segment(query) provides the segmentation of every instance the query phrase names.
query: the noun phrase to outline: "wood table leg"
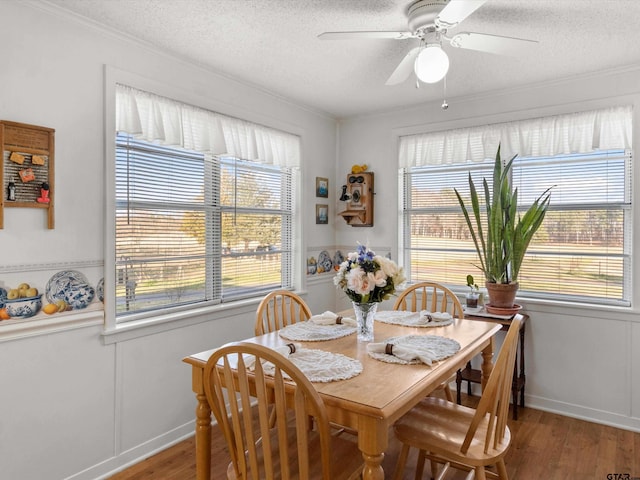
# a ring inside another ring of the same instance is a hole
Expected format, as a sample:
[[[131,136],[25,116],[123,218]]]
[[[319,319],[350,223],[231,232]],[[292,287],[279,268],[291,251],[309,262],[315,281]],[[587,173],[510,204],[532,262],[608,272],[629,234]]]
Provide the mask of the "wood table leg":
[[[358,444],[363,456],[365,463],[364,469],[362,475],[362,480],[385,480],[385,474],[381,464],[384,458],[384,453],[388,446],[388,438],[389,432],[386,422],[376,419],[368,417],[359,421],[359,427]]]
[[[482,351],[482,360],[481,370],[482,374],[481,379],[482,390],[484,391],[487,382],[493,368],[494,339],[492,336],[489,343]]]
[[[196,428],[195,432],[196,452],[196,480],[210,480],[211,456],[211,411],[204,393],[199,393],[195,395],[198,403],[196,409]]]

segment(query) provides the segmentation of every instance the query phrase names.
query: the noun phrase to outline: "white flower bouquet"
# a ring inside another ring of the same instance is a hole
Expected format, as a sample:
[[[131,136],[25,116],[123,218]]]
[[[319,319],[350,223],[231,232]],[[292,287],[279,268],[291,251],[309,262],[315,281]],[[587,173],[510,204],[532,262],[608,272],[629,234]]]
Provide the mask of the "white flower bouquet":
[[[396,287],[405,281],[403,269],[390,259],[377,255],[365,246],[359,245],[356,252],[349,253],[346,260],[340,266],[334,280],[335,285],[343,290],[352,301],[358,303],[377,303],[388,298],[395,293]]]

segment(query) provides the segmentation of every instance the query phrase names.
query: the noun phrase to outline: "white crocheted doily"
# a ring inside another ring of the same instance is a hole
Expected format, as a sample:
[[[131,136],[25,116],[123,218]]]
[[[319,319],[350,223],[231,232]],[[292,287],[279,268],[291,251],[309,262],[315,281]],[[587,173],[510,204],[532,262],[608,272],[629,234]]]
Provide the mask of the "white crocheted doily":
[[[432,358],[436,361],[442,360],[451,356],[458,352],[462,346],[455,340],[445,337],[433,335],[407,335],[409,336],[392,337],[384,341],[394,345],[401,345],[407,347],[415,347],[429,350],[433,353]],[[369,356],[375,359],[389,363],[408,364],[418,364],[423,362],[417,359],[410,361],[406,361],[392,355],[384,353],[380,353],[368,352]]]
[[[421,318],[420,312],[398,311],[381,311],[376,313],[375,320],[384,323],[394,324],[403,326],[414,327],[427,327],[425,328],[446,326],[453,323],[453,318],[449,318],[441,321],[435,319],[425,323]]]
[[[362,363],[358,360],[344,355],[315,349],[298,348],[295,352],[289,355],[288,359],[298,367],[311,382],[318,382],[323,383],[341,380],[345,380],[359,375],[363,369]],[[273,364],[267,362],[264,366],[264,370],[266,374],[273,375],[274,371]]]
[[[335,339],[350,335],[356,332],[356,327],[343,324],[325,325],[319,325],[309,321],[305,321],[286,326],[279,331],[279,336],[287,340],[298,341],[322,341]]]

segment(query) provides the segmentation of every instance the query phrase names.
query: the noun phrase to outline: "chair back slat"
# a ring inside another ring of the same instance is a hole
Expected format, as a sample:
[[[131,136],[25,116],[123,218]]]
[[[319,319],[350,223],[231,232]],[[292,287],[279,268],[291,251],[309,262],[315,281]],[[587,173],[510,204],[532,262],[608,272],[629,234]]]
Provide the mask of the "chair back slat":
[[[492,448],[496,448],[505,438],[509,405],[509,396],[514,368],[518,336],[521,320],[517,315],[512,321],[495,363],[493,369],[484,389],[480,400],[461,447],[461,452],[466,454],[479,426],[483,421],[487,421],[487,429],[484,441],[484,449],[485,453]]]
[[[463,318],[464,314],[462,305],[455,293],[445,286],[436,282],[424,281],[412,285],[402,292],[396,301],[393,308],[394,310],[413,311],[428,310],[432,312],[448,312],[455,318]]]
[[[260,335],[266,333],[276,331],[284,327],[301,321],[308,320],[311,316],[311,311],[302,298],[290,291],[286,290],[277,290],[270,293],[264,297],[257,308],[255,325],[254,330],[256,335]]]
[[[300,370],[288,359],[273,350],[259,344],[238,342],[224,346],[214,352],[209,359],[205,368],[204,387],[207,400],[223,434],[229,450],[236,478],[246,480],[257,480],[267,478],[275,478],[284,480],[318,478],[331,480],[330,456],[331,448],[331,437],[328,418],[324,403],[313,386]],[[320,456],[321,474],[312,470],[311,466]],[[320,447],[309,451],[312,439],[318,437]],[[267,364],[274,369],[268,376],[264,371]],[[309,417],[313,419],[314,431],[309,430]],[[275,408],[276,416],[270,415],[271,407]]]

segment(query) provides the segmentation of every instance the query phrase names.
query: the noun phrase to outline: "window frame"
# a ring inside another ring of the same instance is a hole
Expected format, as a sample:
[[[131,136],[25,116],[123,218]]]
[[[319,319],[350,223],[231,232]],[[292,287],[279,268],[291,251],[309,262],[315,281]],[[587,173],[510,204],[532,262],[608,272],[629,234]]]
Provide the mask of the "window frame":
[[[623,253],[619,255],[623,260],[622,299],[607,299],[576,295],[566,295],[556,292],[547,294],[539,292],[522,290],[518,295],[525,300],[537,302],[550,302],[572,306],[630,308],[635,299],[632,286],[635,270],[635,261],[632,255],[633,251],[632,237],[634,218],[636,214],[633,202],[629,201],[628,205],[619,209],[624,216],[623,233],[624,238]],[[399,224],[399,233],[398,237],[399,255],[407,272],[407,276],[411,276],[410,243],[410,219],[406,212],[404,200],[410,187],[405,181],[408,168],[398,168]],[[455,127],[449,123],[444,127],[433,126],[426,130],[414,127],[410,129],[399,129],[394,132],[399,144],[401,137],[431,132],[446,131]],[[633,150],[627,150],[622,156],[631,156],[625,167],[625,182],[629,187],[628,196],[632,199],[636,173],[633,167]],[[446,283],[449,287],[460,293],[465,292],[464,276],[458,283]],[[554,112],[546,112],[534,116],[539,117],[567,114],[566,111]],[[469,264],[469,273],[482,277],[482,273]],[[632,129],[634,133],[638,129],[635,113],[632,118]],[[511,114],[504,122],[518,122],[519,118],[513,118]],[[612,104],[591,106],[593,110],[608,107]],[[571,210],[571,208],[561,209],[554,207],[552,194],[552,204],[550,210]],[[627,100],[620,105],[635,105],[636,102]],[[467,168],[464,163],[453,167]],[[456,123],[455,128],[467,128]],[[504,164],[510,159],[502,158]],[[478,124],[474,123],[467,126],[472,127]],[[457,208],[453,207],[447,211],[452,211]],[[477,255],[473,247],[472,254]],[[523,157],[523,160],[532,158]],[[526,255],[531,254],[529,249]],[[479,185],[476,180],[476,188]],[[418,213],[414,210],[410,213]],[[409,280],[418,281],[415,278]],[[448,210],[444,207],[443,212]]]
[[[105,140],[104,144],[105,160],[105,202],[104,206],[105,224],[104,265],[104,285],[115,285],[116,280],[115,235],[115,146],[115,100],[117,84],[124,84],[140,90],[169,98],[243,120],[286,132],[299,137],[301,151],[304,144],[305,131],[300,126],[281,121],[270,117],[265,119],[264,115],[206,97],[107,65],[104,70],[105,87]],[[103,338],[105,343],[112,343],[148,334],[176,328],[175,323],[179,322],[183,326],[204,322],[223,317],[223,312],[233,311],[237,314],[247,313],[255,310],[255,305],[260,301],[260,297],[252,297],[221,304],[204,305],[188,308],[171,308],[155,314],[144,315],[133,318],[126,322],[118,322],[116,316],[115,295],[106,287],[104,295],[104,319]],[[303,264],[302,256],[303,222],[294,221],[292,227],[292,245],[291,262],[289,266],[292,290],[302,292],[304,275],[299,270]],[[294,180],[292,190],[295,200],[292,206],[293,218],[299,218],[302,198],[300,187],[300,178],[303,174],[304,162],[293,171]]]

